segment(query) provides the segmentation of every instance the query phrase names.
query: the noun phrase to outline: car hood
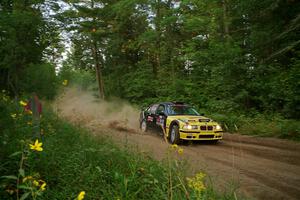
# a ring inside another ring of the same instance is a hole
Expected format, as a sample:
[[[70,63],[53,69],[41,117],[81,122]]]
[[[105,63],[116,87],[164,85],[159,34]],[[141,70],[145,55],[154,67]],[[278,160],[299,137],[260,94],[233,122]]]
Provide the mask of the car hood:
[[[213,120],[209,118],[203,116],[199,116],[183,115],[177,115],[173,116],[170,116],[168,117],[176,119],[182,122],[188,123],[199,122],[212,122]]]

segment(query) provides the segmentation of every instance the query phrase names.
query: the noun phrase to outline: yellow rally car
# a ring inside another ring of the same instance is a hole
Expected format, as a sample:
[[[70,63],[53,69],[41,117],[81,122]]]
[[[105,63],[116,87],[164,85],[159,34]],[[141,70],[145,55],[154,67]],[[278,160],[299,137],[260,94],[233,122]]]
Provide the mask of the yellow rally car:
[[[149,129],[158,129],[163,132],[168,139],[172,144],[177,144],[184,140],[209,140],[215,143],[222,139],[223,131],[221,125],[211,119],[199,114],[194,108],[184,103],[180,102],[164,102],[151,105],[146,109],[141,111],[140,118],[140,127],[143,132],[145,132]]]

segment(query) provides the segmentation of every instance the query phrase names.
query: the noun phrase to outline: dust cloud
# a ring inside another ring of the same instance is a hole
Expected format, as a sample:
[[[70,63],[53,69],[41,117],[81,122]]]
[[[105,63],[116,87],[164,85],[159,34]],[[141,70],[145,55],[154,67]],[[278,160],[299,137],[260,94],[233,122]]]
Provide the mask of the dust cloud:
[[[84,91],[74,87],[72,88],[65,88],[61,95],[58,96],[53,105],[54,110],[57,112],[59,116],[64,118],[73,123],[77,123],[86,127],[107,127],[112,128],[123,131],[137,132],[139,128],[139,110],[133,106],[126,102],[121,100],[116,100],[106,101],[97,99],[93,96],[92,92]]]

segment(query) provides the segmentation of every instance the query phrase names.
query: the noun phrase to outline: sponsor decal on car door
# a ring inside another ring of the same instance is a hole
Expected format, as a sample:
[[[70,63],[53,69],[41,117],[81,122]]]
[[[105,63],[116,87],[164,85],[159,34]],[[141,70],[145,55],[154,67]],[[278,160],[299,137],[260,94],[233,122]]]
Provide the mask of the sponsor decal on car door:
[[[148,122],[153,122],[153,117],[152,116],[148,116],[147,119]]]

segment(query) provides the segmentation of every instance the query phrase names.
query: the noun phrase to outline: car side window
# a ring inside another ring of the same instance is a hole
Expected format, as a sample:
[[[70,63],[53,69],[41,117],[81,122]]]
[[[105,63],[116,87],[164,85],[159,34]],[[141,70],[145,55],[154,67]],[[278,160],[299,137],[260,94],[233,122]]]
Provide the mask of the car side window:
[[[174,113],[174,111],[170,105],[169,106],[168,104],[167,109],[168,114],[173,115]]]
[[[151,114],[155,114],[156,110],[157,110],[158,104],[153,104],[155,105],[151,106],[150,111]]]
[[[163,105],[159,105],[157,109],[156,114],[158,114],[164,111],[165,110],[165,106]]]

